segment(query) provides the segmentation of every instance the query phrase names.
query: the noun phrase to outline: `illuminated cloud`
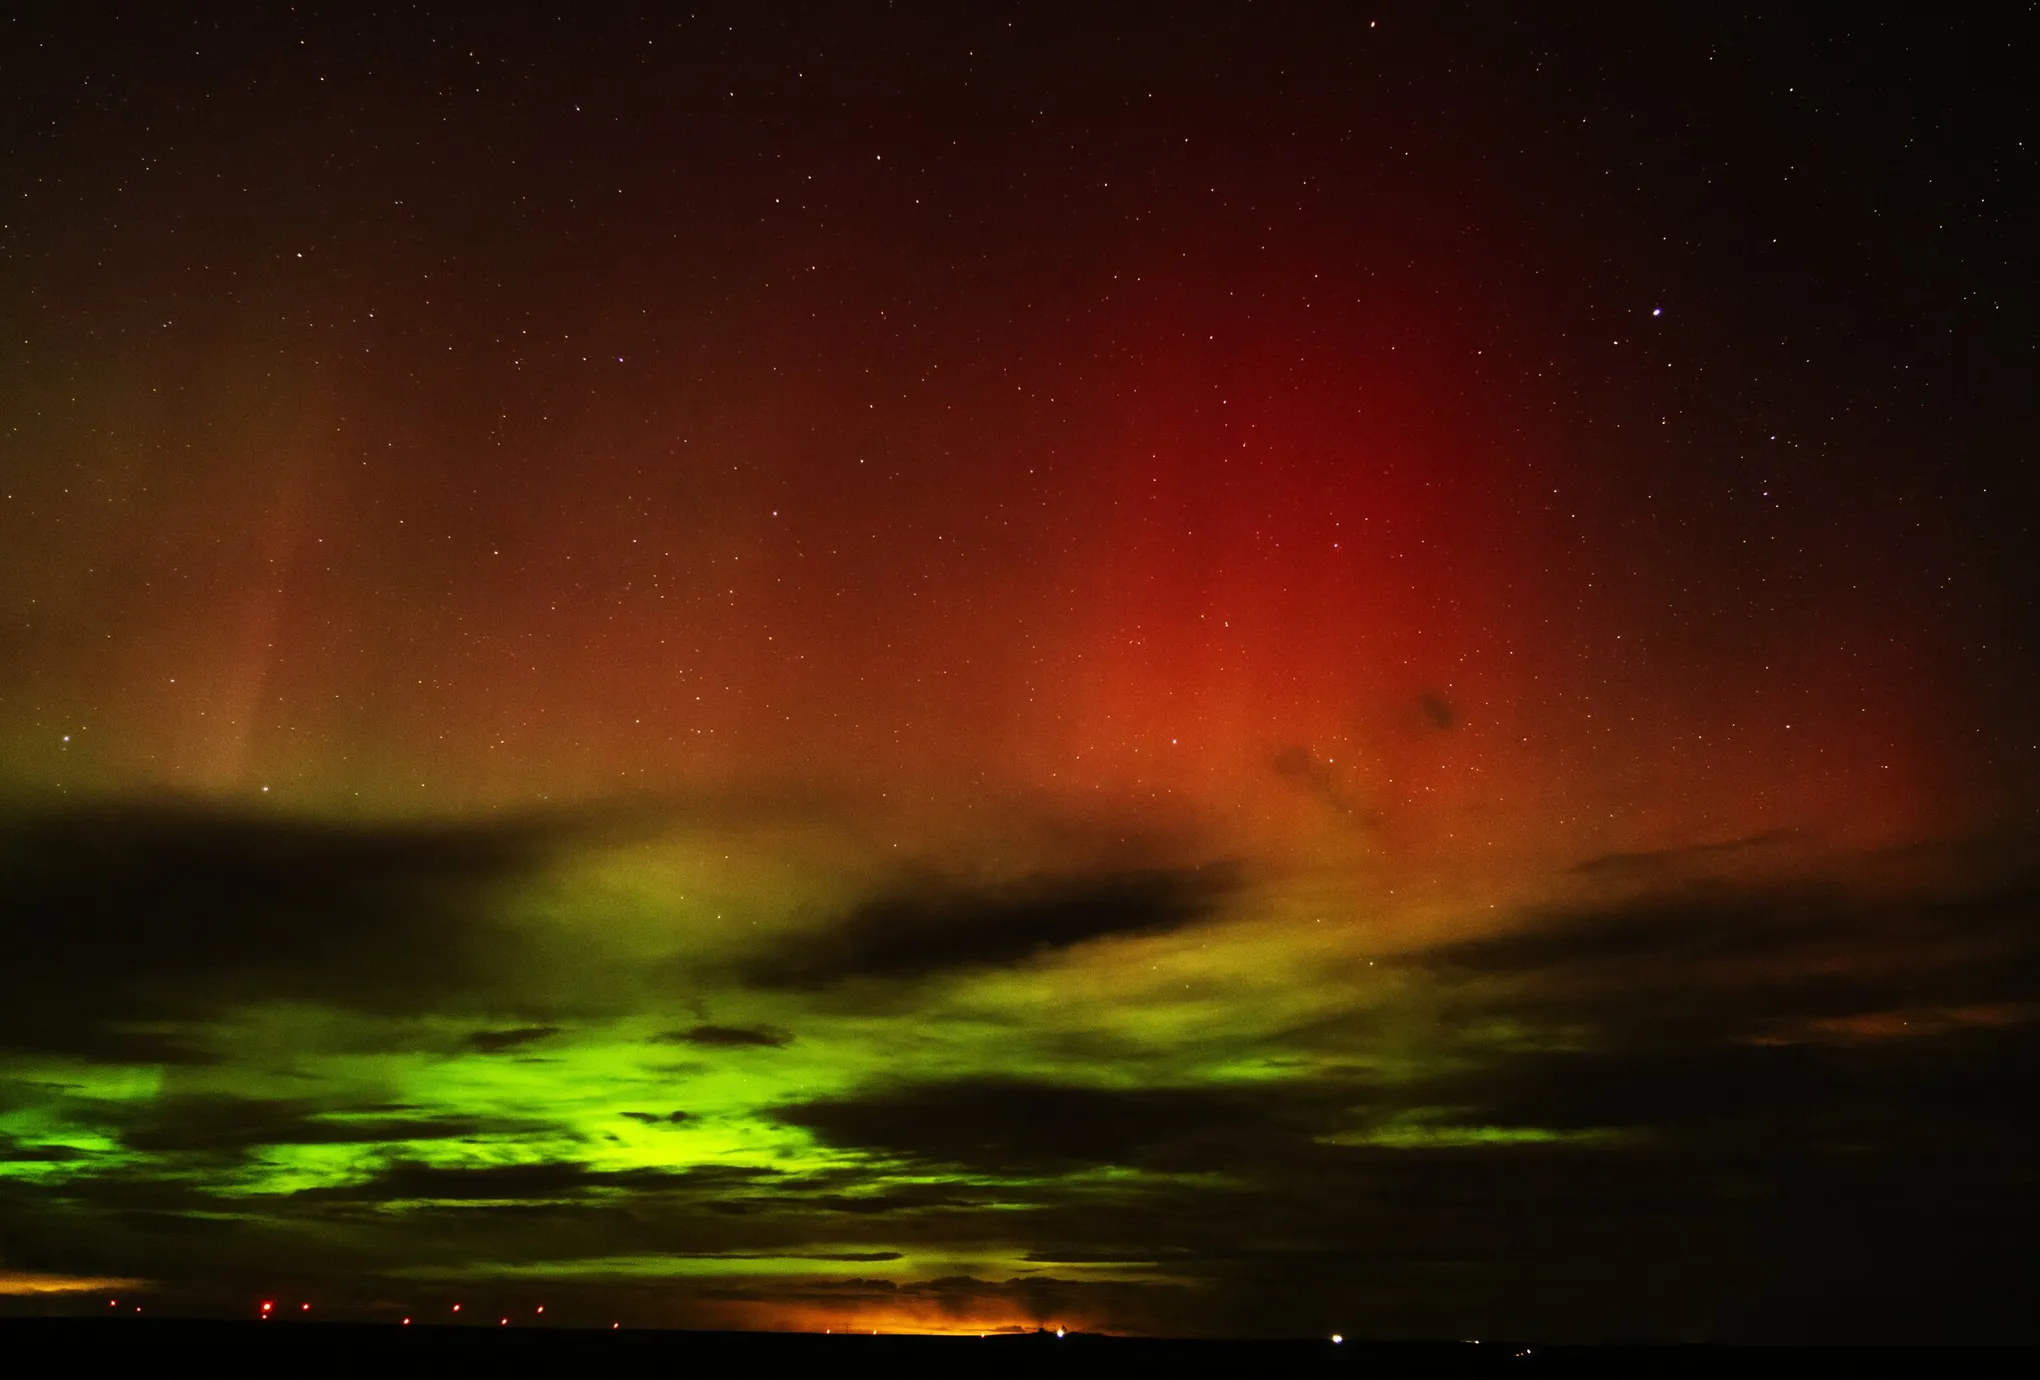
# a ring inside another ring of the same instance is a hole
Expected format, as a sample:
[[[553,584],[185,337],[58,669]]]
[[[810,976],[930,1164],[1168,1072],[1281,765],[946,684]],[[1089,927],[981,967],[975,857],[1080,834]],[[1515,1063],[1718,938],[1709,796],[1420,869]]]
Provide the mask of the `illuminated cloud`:
[[[1094,939],[1157,934],[1181,928],[1209,915],[1235,884],[1231,869],[1216,866],[1190,872],[1143,871],[1113,875],[1029,878],[977,889],[932,878],[863,902],[841,920],[818,931],[794,933],[741,969],[746,980],[764,987],[813,988],[855,979],[913,980],[955,971],[1017,963]]]
[[[0,1296],[33,1297],[49,1295],[80,1294],[128,1290],[140,1285],[142,1281],[122,1278],[75,1276],[16,1270],[0,1270]]]

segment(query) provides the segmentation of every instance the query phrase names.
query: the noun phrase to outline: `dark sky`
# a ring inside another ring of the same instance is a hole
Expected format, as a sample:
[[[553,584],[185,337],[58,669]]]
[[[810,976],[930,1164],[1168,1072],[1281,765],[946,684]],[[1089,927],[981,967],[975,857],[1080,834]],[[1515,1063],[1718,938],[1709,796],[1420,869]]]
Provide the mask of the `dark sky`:
[[[2032,1340],[2040,1010],[2040,565],[2036,560],[2033,6],[1821,16],[1437,7],[867,6],[632,9],[46,7],[0,24],[0,1310],[252,1312],[264,1298],[328,1315],[729,1326],[1753,1340]]]

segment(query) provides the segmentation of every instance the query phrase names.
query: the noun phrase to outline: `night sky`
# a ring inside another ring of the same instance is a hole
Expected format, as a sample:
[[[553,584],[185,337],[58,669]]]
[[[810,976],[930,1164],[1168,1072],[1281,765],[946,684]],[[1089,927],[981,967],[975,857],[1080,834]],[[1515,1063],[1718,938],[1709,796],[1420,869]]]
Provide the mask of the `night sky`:
[[[0,21],[0,1311],[253,1313],[261,1299],[318,1316],[681,1326],[1697,1340],[1983,1340],[2039,1338],[2040,669],[2031,7],[1790,15],[1256,5],[1186,9],[1028,4],[523,10],[23,6]]]

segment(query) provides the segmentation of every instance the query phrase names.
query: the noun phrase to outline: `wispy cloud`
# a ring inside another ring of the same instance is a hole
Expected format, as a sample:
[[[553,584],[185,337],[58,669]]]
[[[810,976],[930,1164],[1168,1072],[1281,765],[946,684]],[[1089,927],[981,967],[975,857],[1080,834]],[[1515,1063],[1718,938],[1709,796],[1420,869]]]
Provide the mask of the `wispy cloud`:
[[[1237,886],[1236,873],[1226,866],[1033,876],[982,886],[934,876],[904,880],[823,926],[788,934],[739,965],[742,978],[759,987],[809,989],[857,979],[914,980],[956,971],[1019,963],[1094,939],[1166,933],[1207,918]]]

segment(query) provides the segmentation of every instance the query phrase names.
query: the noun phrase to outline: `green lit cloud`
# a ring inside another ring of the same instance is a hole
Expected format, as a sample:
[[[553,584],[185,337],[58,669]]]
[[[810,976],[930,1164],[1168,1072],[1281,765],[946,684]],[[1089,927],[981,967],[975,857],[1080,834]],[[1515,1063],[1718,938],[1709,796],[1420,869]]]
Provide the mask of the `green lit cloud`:
[[[149,1279],[198,1299],[310,1276],[365,1310],[439,1291],[544,1290],[562,1312],[628,1299],[671,1321],[889,1319],[888,1325],[1001,1325],[1051,1309],[1103,1325],[1193,1328],[1274,1306],[1260,1280],[1289,1280],[1298,1299],[1393,1284],[1393,1262],[1510,1260],[1509,1219],[1467,1215],[1520,1189],[1580,1220],[1611,1211],[1617,1250],[1649,1251],[1651,1233],[1617,1207],[1629,1191],[1703,1217],[1712,1208],[1664,1187],[1714,1173],[1760,1197],[1781,1170],[1698,1169],[1748,1163],[1789,1107],[1808,1137],[1924,1154],[1934,1131],[1891,1112],[2026,1057],[2032,1024],[2012,995],[2031,950],[2030,898],[2002,891],[1933,908],[1833,896],[1818,904],[1751,891],[1669,906],[1653,893],[1440,941],[1360,917],[1326,928],[1324,888],[1187,862],[1100,870],[1042,860],[978,882],[885,869],[816,832],[703,839],[682,822],[620,838],[572,821],[381,831],[161,812],[36,818],[17,829],[10,933],[37,990],[1,1024],[0,1192],[21,1266],[50,1279]],[[2014,1135],[2017,1106],[1957,1095],[1945,1114],[1971,1144]],[[1883,935],[1883,946],[1838,967],[1832,935]],[[1911,1028],[1877,1012],[1972,1012]],[[270,852],[293,857],[314,882],[276,872]],[[75,909],[112,948],[63,927]]]

